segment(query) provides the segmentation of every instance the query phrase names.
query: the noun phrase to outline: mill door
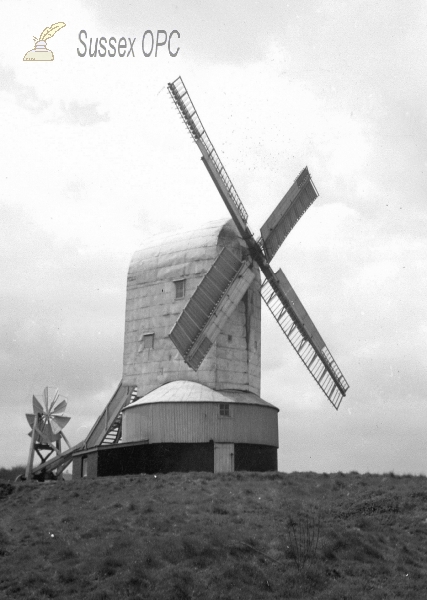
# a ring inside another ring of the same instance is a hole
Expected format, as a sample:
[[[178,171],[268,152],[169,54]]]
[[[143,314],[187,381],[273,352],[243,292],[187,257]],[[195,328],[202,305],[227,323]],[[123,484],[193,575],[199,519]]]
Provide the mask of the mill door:
[[[225,472],[234,472],[234,444],[230,443],[214,443],[214,473]]]

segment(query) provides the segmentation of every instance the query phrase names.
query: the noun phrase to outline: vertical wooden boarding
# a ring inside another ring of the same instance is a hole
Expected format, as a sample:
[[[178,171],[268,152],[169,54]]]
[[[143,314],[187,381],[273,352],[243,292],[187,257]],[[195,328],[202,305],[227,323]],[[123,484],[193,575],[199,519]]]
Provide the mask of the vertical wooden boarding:
[[[234,443],[214,443],[214,473],[227,472],[234,472]]]

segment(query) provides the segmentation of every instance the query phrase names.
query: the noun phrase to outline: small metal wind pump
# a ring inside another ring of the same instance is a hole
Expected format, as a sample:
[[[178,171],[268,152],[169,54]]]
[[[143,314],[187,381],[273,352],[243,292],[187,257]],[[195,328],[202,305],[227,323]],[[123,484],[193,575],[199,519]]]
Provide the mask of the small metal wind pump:
[[[43,465],[54,452],[60,456],[61,454],[61,442],[62,438],[70,448],[70,445],[62,430],[71,418],[63,413],[67,406],[67,398],[59,394],[58,389],[51,387],[45,387],[43,395],[39,396],[33,396],[33,413],[25,415],[31,428],[31,441],[29,455],[25,473],[25,477],[27,480],[31,477],[34,459],[34,455],[36,452]]]

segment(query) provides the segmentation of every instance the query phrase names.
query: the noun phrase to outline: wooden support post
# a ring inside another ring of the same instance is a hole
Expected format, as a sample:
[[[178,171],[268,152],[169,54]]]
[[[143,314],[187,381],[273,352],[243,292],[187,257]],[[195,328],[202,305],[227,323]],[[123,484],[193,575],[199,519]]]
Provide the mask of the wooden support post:
[[[68,440],[64,434],[62,430],[61,431],[61,435],[64,440],[68,446],[70,449],[71,447],[71,446]]]
[[[39,413],[36,413],[35,415],[32,432],[30,445],[30,449],[26,468],[25,475],[25,479],[27,480],[30,478],[33,464],[35,447],[35,441],[38,421],[39,417]]]

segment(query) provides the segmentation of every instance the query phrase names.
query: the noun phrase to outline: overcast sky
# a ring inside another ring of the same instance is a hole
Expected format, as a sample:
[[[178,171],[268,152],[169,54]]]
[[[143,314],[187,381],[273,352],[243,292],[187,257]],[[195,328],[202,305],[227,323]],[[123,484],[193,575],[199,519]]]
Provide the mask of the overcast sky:
[[[72,418],[64,432],[73,444],[83,439],[121,380],[127,267],[132,254],[147,236],[220,218],[228,214],[167,94],[166,84],[181,75],[248,212],[250,225],[255,234],[306,164],[321,195],[294,228],[271,264],[285,271],[351,386],[338,412],[332,408],[266,309],[263,313],[262,397],[279,408],[279,470],[426,473],[427,386],[426,365],[427,304],[426,179],[427,5],[420,1],[262,1],[93,2],[45,0],[41,3],[3,0],[0,23],[1,205],[0,223],[1,323],[0,370],[1,376],[0,467],[25,463],[30,445],[25,413],[31,411],[31,398],[49,384],[69,398],[68,413]],[[89,37],[135,37],[134,57],[78,57],[78,33],[84,29]],[[59,21],[67,25],[46,44],[55,54],[54,62],[23,62],[23,57],[46,26]],[[141,38],[146,30],[178,30],[171,47],[176,57],[160,46],[157,57],[142,55]]]

